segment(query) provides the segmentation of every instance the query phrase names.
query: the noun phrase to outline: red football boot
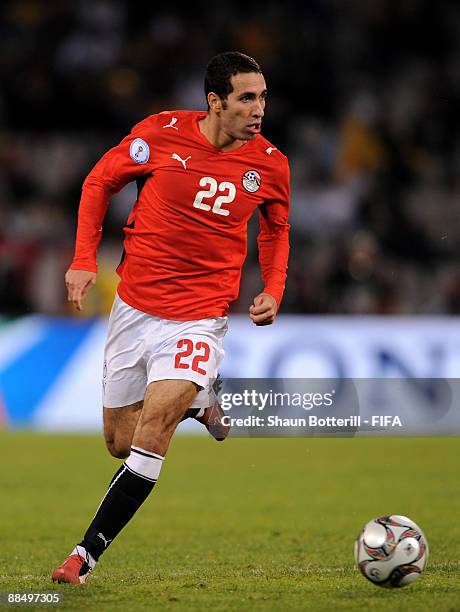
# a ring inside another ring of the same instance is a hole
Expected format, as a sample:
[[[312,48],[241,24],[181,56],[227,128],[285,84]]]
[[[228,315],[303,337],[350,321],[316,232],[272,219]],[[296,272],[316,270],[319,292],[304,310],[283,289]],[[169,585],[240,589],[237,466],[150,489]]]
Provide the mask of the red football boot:
[[[223,425],[222,418],[225,414],[217,400],[215,403],[205,409],[203,415],[194,417],[198,421],[204,425],[212,436],[218,441],[223,441],[228,436],[230,429],[230,425]]]
[[[67,557],[63,564],[54,570],[52,574],[52,580],[61,583],[81,584],[85,583],[92,570],[85,557],[77,553],[74,553]]]

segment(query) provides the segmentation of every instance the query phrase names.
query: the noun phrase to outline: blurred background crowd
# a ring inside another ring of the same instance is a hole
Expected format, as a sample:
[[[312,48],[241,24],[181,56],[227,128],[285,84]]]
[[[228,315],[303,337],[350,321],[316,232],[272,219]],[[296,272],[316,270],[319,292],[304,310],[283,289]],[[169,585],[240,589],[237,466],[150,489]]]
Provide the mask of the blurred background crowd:
[[[289,157],[292,176],[292,249],[283,313],[388,314],[458,313],[460,306],[460,119],[460,4],[455,0],[432,1],[428,0],[309,0],[305,2],[188,3],[179,8],[156,3],[113,0],[15,0],[0,3],[0,313],[15,315],[34,312],[58,315],[70,313],[62,277],[72,258],[77,208],[83,179],[98,158],[145,116],[166,109],[206,108],[202,86],[204,67],[212,55],[225,50],[241,50],[258,59],[270,88],[263,134]],[[93,290],[84,315],[104,314],[109,311],[117,278],[114,271],[121,254],[122,229],[136,195],[130,185],[111,200],[100,252],[98,286]],[[257,217],[250,224],[248,252],[241,295],[231,312],[246,312],[256,287],[261,287],[255,240]]]

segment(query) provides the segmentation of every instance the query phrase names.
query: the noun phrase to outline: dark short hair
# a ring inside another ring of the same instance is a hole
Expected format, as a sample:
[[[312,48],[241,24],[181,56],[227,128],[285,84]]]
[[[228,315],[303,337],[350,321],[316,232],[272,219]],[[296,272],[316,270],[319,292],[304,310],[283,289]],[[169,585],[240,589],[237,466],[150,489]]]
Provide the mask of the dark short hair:
[[[224,101],[233,90],[233,88],[230,82],[231,77],[239,73],[252,73],[250,72],[262,73],[260,65],[251,57],[240,52],[224,52],[213,57],[209,62],[206,68],[204,82],[204,87],[206,99],[209,92],[214,92]]]

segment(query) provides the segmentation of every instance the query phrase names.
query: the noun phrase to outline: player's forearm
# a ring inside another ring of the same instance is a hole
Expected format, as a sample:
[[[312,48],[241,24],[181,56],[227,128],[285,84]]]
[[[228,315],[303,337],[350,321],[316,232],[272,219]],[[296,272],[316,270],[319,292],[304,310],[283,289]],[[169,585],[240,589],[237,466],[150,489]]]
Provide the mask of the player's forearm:
[[[83,184],[82,195],[79,208],[75,252],[74,258],[71,265],[71,269],[77,269],[97,272],[97,251],[102,235],[102,225],[107,210],[110,193],[106,185],[98,178],[90,174]]]
[[[261,271],[265,286],[264,291],[275,298],[279,307],[283,297],[287,272],[289,252],[289,224],[272,232],[261,232],[258,238],[259,260]]]

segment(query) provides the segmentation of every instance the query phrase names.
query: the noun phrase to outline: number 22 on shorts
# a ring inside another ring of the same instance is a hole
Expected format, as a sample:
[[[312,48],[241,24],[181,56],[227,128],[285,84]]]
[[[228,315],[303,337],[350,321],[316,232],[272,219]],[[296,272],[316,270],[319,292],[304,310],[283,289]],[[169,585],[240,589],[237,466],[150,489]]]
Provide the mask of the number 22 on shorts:
[[[204,363],[209,361],[210,353],[210,347],[206,342],[198,341],[195,345],[191,339],[185,338],[178,341],[176,345],[178,349],[185,349],[175,355],[175,368],[182,369],[191,369],[202,375],[206,375],[206,370],[200,367],[200,363]],[[187,358],[191,356],[195,349],[196,353],[192,359],[191,367],[188,359]]]

